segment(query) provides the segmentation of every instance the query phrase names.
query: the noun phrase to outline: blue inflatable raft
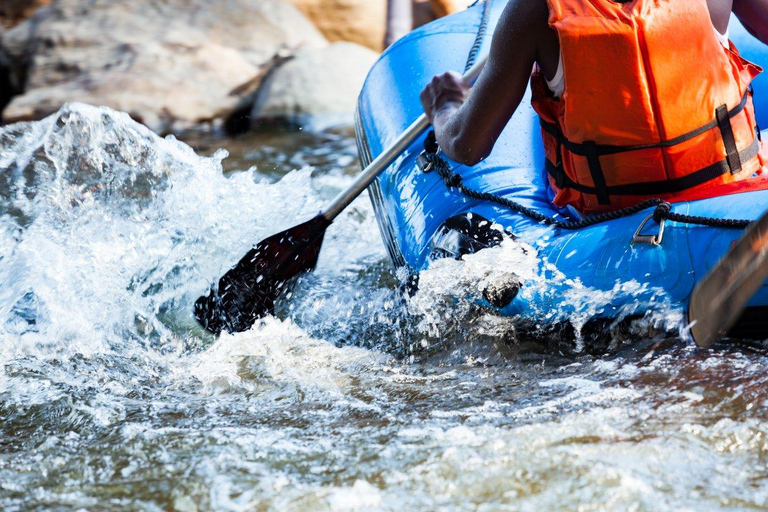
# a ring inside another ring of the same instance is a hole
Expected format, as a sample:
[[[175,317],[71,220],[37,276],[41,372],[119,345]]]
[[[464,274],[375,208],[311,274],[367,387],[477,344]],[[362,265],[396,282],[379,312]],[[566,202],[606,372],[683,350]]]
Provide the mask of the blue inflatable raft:
[[[685,308],[695,285],[744,231],[740,229],[712,227],[665,221],[662,241],[657,245],[660,226],[651,217],[653,208],[622,218],[573,231],[548,226],[492,202],[472,199],[446,185],[436,172],[425,172],[419,157],[425,147],[423,136],[371,186],[370,192],[383,238],[393,264],[415,275],[428,268],[440,250],[447,229],[464,219],[483,219],[504,227],[509,233],[536,249],[540,263],[552,271],[540,273],[555,279],[526,293],[535,283],[522,283],[520,290],[492,305],[502,314],[527,318],[537,322],[550,317],[553,310],[568,311],[566,287],[575,282],[586,289],[601,291],[615,290],[618,283],[634,282],[633,293],[606,294],[607,302],[594,313],[596,317],[611,318],[628,311],[639,315],[661,301]],[[433,75],[449,70],[463,71],[473,45],[487,53],[492,33],[506,2],[497,1],[490,4],[480,3],[461,13],[441,19],[416,30],[389,48],[372,68],[359,98],[356,131],[361,161],[365,166],[391,143],[422,113],[418,94]],[[499,195],[553,218],[575,220],[574,213],[554,208],[544,169],[544,154],[537,117],[530,105],[530,90],[499,140],[491,155],[477,166],[469,167],[449,162],[466,187]],[[768,207],[768,191],[758,191],[672,205],[674,213],[707,217],[756,220]],[[765,283],[751,302],[739,328],[751,337],[768,338],[768,288]],[[736,20],[731,25],[731,37],[744,57],[758,64],[768,64],[768,49],[750,35]],[[768,76],[762,74],[754,83],[757,118],[761,126],[768,126]]]

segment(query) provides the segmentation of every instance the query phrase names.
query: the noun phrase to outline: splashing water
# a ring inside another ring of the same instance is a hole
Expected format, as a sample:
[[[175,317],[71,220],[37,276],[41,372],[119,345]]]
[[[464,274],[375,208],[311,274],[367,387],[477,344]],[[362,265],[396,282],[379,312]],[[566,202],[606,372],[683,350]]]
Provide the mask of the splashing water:
[[[388,267],[368,201],[358,201],[330,228],[317,271],[301,280],[276,317],[263,320],[249,332],[213,339],[194,323],[190,304],[257,240],[314,215],[326,200],[350,181],[351,140],[333,135],[339,155],[328,154],[329,137],[307,138],[301,155],[277,159],[288,167],[223,172],[224,150],[203,158],[174,138],[161,139],[120,113],[74,103],[44,121],[0,128],[0,508],[4,510],[522,510],[742,510],[768,507],[765,357],[724,345],[714,352],[695,351],[668,334],[653,335],[654,327],[666,332],[677,314],[669,311],[634,325],[606,358],[541,352],[516,333],[516,322],[484,312],[473,298],[484,280],[506,279],[505,268],[530,278],[540,276],[534,252],[510,241],[459,261],[442,260],[421,276],[421,292],[404,300]],[[604,298],[574,283],[569,302],[587,304],[571,318],[578,328]],[[631,282],[604,294],[634,293]],[[255,144],[253,160],[263,159],[266,150]],[[269,155],[280,155],[279,144],[272,139]],[[321,165],[288,172],[293,165]]]

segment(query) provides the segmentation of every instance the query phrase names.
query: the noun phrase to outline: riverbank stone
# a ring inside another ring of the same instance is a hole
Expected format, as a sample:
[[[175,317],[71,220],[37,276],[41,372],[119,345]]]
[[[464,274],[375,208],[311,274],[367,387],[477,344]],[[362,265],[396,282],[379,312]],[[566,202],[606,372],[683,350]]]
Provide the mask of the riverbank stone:
[[[337,42],[325,48],[300,51],[273,72],[265,81],[258,95],[251,114],[252,126],[257,129],[268,125],[281,124],[297,125],[311,129],[322,129],[334,126],[352,124],[358,96],[368,72],[378,57],[377,53],[363,46],[346,42]]]
[[[345,41],[357,43],[377,51],[382,51],[386,26],[386,0],[288,0],[298,8],[309,18],[330,42]]]
[[[11,81],[23,85],[23,93],[13,98],[2,113],[3,122],[8,123],[42,118],[57,111],[65,102],[78,101],[107,106],[124,111],[158,132],[176,131],[206,123],[217,123],[252,101],[259,84],[280,53],[321,48],[328,44],[320,32],[293,6],[281,0],[166,0],[162,2],[126,2],[119,0],[57,0],[0,37],[0,58],[8,69]]]

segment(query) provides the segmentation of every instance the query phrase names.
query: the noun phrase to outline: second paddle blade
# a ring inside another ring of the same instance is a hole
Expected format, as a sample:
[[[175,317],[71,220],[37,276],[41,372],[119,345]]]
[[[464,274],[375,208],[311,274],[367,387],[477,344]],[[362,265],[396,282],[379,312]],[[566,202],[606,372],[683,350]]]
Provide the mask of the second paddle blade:
[[[195,317],[204,328],[217,335],[223,331],[231,333],[247,331],[256,320],[274,312],[274,303],[289,280],[314,268],[317,262],[325,231],[330,223],[322,214],[311,220],[265,239],[248,252],[237,264],[221,278],[218,284],[205,296],[200,297],[195,304]]]
[[[689,309],[689,321],[693,323],[691,330],[691,335],[700,347],[707,348],[716,340],[726,335],[727,331],[733,326],[742,314],[747,303],[762,285],[768,276],[768,212],[748,228],[746,232],[695,288],[692,294]]]

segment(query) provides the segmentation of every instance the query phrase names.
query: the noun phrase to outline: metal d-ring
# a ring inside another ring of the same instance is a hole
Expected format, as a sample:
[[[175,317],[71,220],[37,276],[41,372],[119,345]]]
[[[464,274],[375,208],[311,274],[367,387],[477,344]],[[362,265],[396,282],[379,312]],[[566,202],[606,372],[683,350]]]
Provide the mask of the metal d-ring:
[[[665,226],[665,219],[662,218],[659,223],[659,229],[657,234],[653,235],[646,235],[640,234],[648,222],[654,218],[653,213],[644,219],[634,234],[632,240],[631,244],[642,243],[657,246],[661,245],[663,238]]]

